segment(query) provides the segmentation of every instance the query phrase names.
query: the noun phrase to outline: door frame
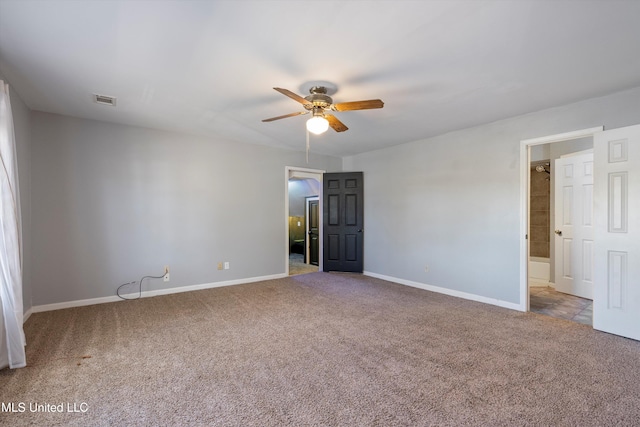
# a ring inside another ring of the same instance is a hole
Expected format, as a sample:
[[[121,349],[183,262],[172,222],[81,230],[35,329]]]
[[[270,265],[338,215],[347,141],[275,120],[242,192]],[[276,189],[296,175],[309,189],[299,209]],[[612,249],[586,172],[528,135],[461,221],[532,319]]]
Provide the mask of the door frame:
[[[319,202],[319,213],[323,212],[322,190],[323,174],[327,171],[323,170],[289,166],[285,166],[285,183],[284,181],[285,201],[284,219],[285,225],[284,244],[285,265],[284,271],[287,276],[290,274],[289,267],[289,190],[288,186],[290,178],[305,178],[316,179],[320,183],[318,192]],[[323,222],[322,215],[319,215],[319,235],[322,236],[323,228]],[[320,237],[319,246],[319,253],[323,254],[323,239]],[[319,262],[318,271],[323,271],[323,262],[322,257],[319,257]]]
[[[309,207],[311,201],[318,201],[318,242],[319,246],[318,253],[318,264],[320,264],[320,246],[322,239],[320,234],[320,230],[321,218],[322,211],[320,211],[320,195],[314,196],[309,196],[305,198],[305,223],[305,263],[310,264],[310,254],[311,240],[309,239],[310,227],[310,211]]]
[[[520,292],[520,297],[519,310],[525,312],[530,311],[530,307],[528,279],[529,239],[528,241],[529,224],[530,174],[530,169],[531,147],[533,146],[588,137],[593,137],[596,133],[604,131],[604,126],[596,127],[542,137],[523,140],[520,141],[520,269],[520,282],[519,286]]]

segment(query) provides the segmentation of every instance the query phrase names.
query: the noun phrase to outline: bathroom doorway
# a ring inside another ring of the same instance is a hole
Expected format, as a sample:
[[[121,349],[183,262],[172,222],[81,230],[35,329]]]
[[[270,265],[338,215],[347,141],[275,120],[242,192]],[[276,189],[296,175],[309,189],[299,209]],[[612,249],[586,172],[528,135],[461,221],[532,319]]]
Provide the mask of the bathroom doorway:
[[[325,171],[288,167],[286,167],[286,204],[285,208],[286,214],[286,274],[291,275],[305,274],[320,271],[322,259],[318,259],[317,255],[322,249],[322,242],[319,238],[322,228],[322,215],[318,215],[322,208],[320,204],[322,199],[322,176]],[[315,210],[309,212],[309,205],[311,201],[315,201]],[[314,224],[309,223],[312,215]],[[315,241],[311,241],[315,235]]]
[[[555,272],[556,258],[550,254],[557,252],[555,234],[555,212],[557,208],[555,200],[556,189],[551,184],[551,175],[556,176],[556,159],[576,150],[580,150],[589,143],[585,137],[584,141],[569,141],[532,147],[530,167],[529,252],[529,289],[530,311],[557,318],[561,318],[584,324],[592,325],[593,307],[592,300],[561,292],[556,289],[556,280],[551,271]]]
[[[527,272],[524,289],[526,301],[526,310],[554,317],[592,325],[593,305],[592,300],[561,292],[556,287],[556,275],[572,265],[562,262],[562,252],[556,250],[561,226],[556,224],[556,180],[558,176],[555,169],[556,160],[593,148],[593,133],[602,129],[600,128],[526,141],[527,162],[526,179],[527,185],[526,234]]]

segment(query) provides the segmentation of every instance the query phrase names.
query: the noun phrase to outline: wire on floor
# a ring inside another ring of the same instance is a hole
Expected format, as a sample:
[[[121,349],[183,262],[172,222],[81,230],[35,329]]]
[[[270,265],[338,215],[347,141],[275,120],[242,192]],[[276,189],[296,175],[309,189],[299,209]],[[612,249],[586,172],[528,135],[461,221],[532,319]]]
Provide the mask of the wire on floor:
[[[144,279],[159,279],[164,277],[166,273],[166,271],[163,275],[159,276],[153,276],[147,275],[142,277],[139,281],[139,287],[138,296],[134,298],[129,298],[125,297],[120,294],[120,289],[126,286],[131,285],[136,283],[136,281],[125,283],[121,285],[117,288],[116,293],[118,297],[124,300],[136,300],[141,298],[142,290],[141,292],[142,287],[142,283]]]

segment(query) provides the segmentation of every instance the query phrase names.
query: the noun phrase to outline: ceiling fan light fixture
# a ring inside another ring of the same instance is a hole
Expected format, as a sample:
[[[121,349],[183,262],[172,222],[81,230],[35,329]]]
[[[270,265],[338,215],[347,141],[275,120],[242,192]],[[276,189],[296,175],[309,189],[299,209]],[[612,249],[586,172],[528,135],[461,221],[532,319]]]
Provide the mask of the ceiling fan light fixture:
[[[329,113],[337,110],[338,112],[382,108],[385,104],[379,99],[375,99],[359,101],[345,102],[334,104],[332,98],[328,95],[328,91],[326,87],[322,85],[315,85],[309,89],[310,95],[302,97],[284,88],[274,87],[273,89],[286,96],[298,102],[304,106],[305,111],[296,112],[262,120],[262,122],[269,122],[295,116],[312,113],[312,118],[307,121],[307,131],[318,135],[327,131],[329,127],[338,132],[343,132],[349,129],[335,115]]]
[[[318,135],[323,133],[327,131],[329,127],[329,123],[324,117],[320,116],[315,116],[310,118],[306,123],[307,130],[312,133]]]

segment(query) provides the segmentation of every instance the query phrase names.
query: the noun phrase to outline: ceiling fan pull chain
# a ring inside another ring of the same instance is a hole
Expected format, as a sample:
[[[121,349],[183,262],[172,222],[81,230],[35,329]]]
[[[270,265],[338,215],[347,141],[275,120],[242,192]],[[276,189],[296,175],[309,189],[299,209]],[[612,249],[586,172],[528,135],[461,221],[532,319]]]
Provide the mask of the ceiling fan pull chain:
[[[310,137],[309,135],[310,133],[305,127],[306,131],[306,161],[307,165],[309,162],[309,157],[310,141]]]

